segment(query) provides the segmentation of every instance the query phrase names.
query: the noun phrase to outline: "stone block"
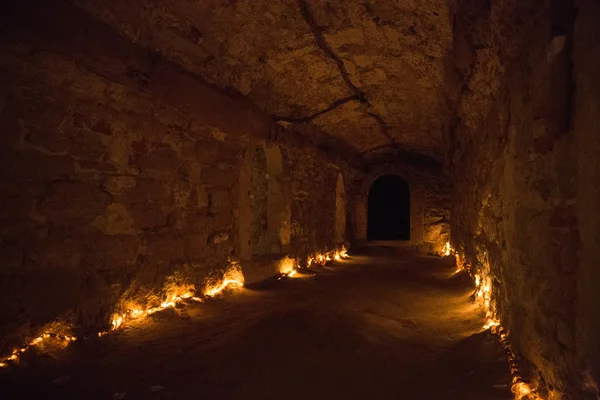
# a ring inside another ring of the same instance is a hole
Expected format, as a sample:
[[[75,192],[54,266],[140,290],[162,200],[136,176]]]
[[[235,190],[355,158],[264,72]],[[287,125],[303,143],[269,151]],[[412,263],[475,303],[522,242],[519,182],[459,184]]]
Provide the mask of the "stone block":
[[[222,210],[224,211],[212,215],[212,228],[221,230],[230,229],[234,224],[234,220],[235,218],[233,210]]]
[[[212,217],[202,213],[194,212],[196,213],[188,213],[187,218],[187,223],[186,225],[188,230],[192,232],[201,232],[206,233],[210,231],[212,227],[213,223]]]
[[[186,258],[191,259],[198,259],[202,258],[205,254],[207,247],[208,234],[205,232],[198,233],[194,232],[187,235],[185,242],[185,254]]]
[[[122,203],[112,203],[107,207],[104,215],[99,216],[93,221],[92,225],[96,227],[105,234],[110,235],[116,235],[133,234],[135,233],[134,222],[130,212],[126,205]]]
[[[22,181],[48,181],[68,178],[74,176],[76,172],[74,160],[70,157],[66,156],[48,156],[35,151],[14,152],[5,148],[0,148],[0,177]]]
[[[211,233],[208,239],[209,243],[213,245],[220,245],[229,241],[229,232],[225,231],[219,231]]]
[[[176,174],[180,165],[182,162],[175,151],[169,148],[163,148],[150,151],[148,154],[142,154],[137,157],[135,163],[142,172],[158,172],[162,174],[171,176]]]
[[[47,197],[42,200],[39,211],[51,221],[59,223],[86,224],[91,222],[100,215],[104,214],[106,208],[111,202],[110,196],[98,188],[89,184],[77,182],[55,182]]]
[[[135,229],[150,229],[162,227],[166,227],[168,223],[168,214],[159,204],[144,202],[146,203],[135,203],[130,206],[130,213],[133,219]]]
[[[78,130],[71,130],[66,134],[69,140],[69,154],[70,154],[78,158],[82,158],[96,160],[100,158],[104,154],[108,152],[107,148],[103,143],[101,139],[101,134],[96,132],[84,129]]]
[[[149,145],[147,141],[145,140],[137,140],[131,142],[131,148],[135,154],[148,154],[149,150]]]
[[[557,340],[565,346],[570,349],[575,349],[574,332],[574,328],[568,324],[568,322],[560,318],[557,318],[555,323],[556,325],[556,332]]]
[[[180,169],[180,176],[184,179],[194,183],[198,183],[201,182],[202,174],[202,166],[200,163],[193,161],[188,161],[183,163]]]
[[[11,274],[13,275],[3,275],[0,281],[0,302],[3,306],[0,309],[0,321],[4,321],[0,326],[0,350],[5,354],[9,353],[15,345],[20,345],[23,341],[23,336],[28,332],[28,317],[23,311],[23,292],[22,290],[25,278],[23,275]]]
[[[213,188],[209,193],[210,201],[210,206],[211,212],[215,213],[219,213],[223,211],[232,209],[232,202],[230,197],[230,193],[226,190]]]
[[[195,189],[195,204],[197,208],[202,209],[206,208],[210,205],[210,201],[205,185],[197,185]]]
[[[135,264],[142,249],[142,241],[139,237],[131,235],[115,235],[111,236],[107,235],[98,234],[88,236],[87,240],[86,265],[95,265],[107,269],[112,269],[119,266],[126,266]]]
[[[137,179],[135,186],[128,191],[124,196],[124,200],[130,202],[143,202],[143,201],[159,203],[165,206],[171,205],[171,191],[167,183],[152,179]]]
[[[182,181],[177,181],[172,184],[173,200],[173,204],[176,208],[183,209],[187,207],[191,196],[191,187],[189,183]]]
[[[12,238],[4,237],[0,239],[0,271],[5,271],[8,269],[14,269],[20,267],[23,262],[24,258],[24,254],[23,243],[17,238]]]
[[[196,156],[195,144],[193,141],[189,140],[182,140],[181,145],[181,156],[183,159],[190,160],[195,160]]]
[[[73,114],[71,121],[73,126],[78,128],[87,129],[91,129],[95,123],[95,118],[87,113],[78,111]]]
[[[550,226],[555,227],[571,227],[577,225],[577,211],[575,206],[559,206],[553,210],[550,219]]]
[[[12,195],[8,196],[2,195],[1,200],[2,205],[0,208],[0,229],[31,223],[30,216],[31,211],[35,204],[35,200],[26,196]]]
[[[226,187],[230,188],[236,184],[239,178],[239,173],[234,169],[229,167],[225,167],[205,166],[202,171],[202,181],[206,184],[210,186],[222,187]]]
[[[115,198],[127,203],[142,202],[150,202],[159,203],[163,205],[171,205],[171,191],[167,183],[155,179],[141,178],[137,178],[130,176],[111,176],[106,179],[104,186],[105,190],[113,195]]]
[[[215,163],[218,159],[219,151],[222,145],[215,141],[203,139],[196,141],[195,147],[196,151],[196,159],[200,161],[203,165],[210,165]]]
[[[84,281],[83,273],[78,270],[73,268],[51,267],[32,269],[24,281],[22,289],[23,299],[26,299],[24,310],[30,321],[35,326],[41,326],[49,322],[58,315],[63,315],[72,310],[75,305],[86,295],[81,291]]]
[[[96,132],[98,132],[104,135],[109,135],[113,134],[113,128],[110,122],[107,120],[97,119],[91,129],[92,130]]]
[[[46,97],[41,96],[37,98],[25,99],[26,98],[20,99],[20,104],[16,104],[17,110],[15,110],[20,119],[40,128],[48,129],[53,131],[57,129],[66,122],[67,118],[65,114],[65,106],[61,103],[55,103],[51,101]]]
[[[247,284],[252,284],[260,282],[272,277],[279,273],[279,260],[266,258],[259,260],[249,260],[243,263],[242,267],[246,285]]]
[[[143,236],[146,244],[146,254],[147,258],[150,263],[161,262],[169,262],[181,260],[184,258],[184,248],[185,238],[178,235],[170,234],[158,234],[154,235]]]
[[[57,153],[66,152],[69,147],[69,140],[56,128],[39,127],[31,125],[27,126],[25,140],[35,146],[43,148],[51,152]]]
[[[107,162],[92,160],[81,159],[77,161],[82,174],[91,173],[99,173],[103,174],[110,173],[116,173],[119,169],[112,163]]]
[[[124,170],[130,167],[129,139],[126,135],[112,135],[108,144],[107,155],[107,160],[117,165]]]
[[[2,115],[0,118],[0,144],[6,145],[8,147],[12,147],[18,143],[22,135],[22,130],[20,125],[16,119],[11,115]]]
[[[29,261],[33,263],[36,267],[45,268],[49,267],[54,268],[77,268],[79,267],[85,253],[81,238],[75,239],[69,237],[65,237],[63,234],[51,232],[49,236],[43,238],[39,238],[32,241],[27,251],[27,257]]]
[[[106,178],[104,185],[104,189],[109,193],[115,197],[121,197],[128,193],[133,188],[136,186],[136,178],[132,176],[110,176]]]
[[[45,192],[45,188],[44,184],[35,182],[0,181],[0,202],[3,204],[0,208],[0,224],[4,227],[17,223],[23,223],[28,220],[36,199],[42,197]]]

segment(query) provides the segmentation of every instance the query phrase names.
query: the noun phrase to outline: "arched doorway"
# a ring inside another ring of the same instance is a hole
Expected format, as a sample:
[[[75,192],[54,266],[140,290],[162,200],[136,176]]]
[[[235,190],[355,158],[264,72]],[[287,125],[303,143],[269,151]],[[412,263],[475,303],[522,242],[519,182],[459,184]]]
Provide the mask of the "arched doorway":
[[[337,178],[336,187],[336,199],[335,230],[335,240],[337,245],[345,243],[346,223],[346,202],[345,189],[343,177],[341,173],[339,173]]]
[[[369,191],[368,200],[367,235],[367,240],[410,240],[410,193],[408,185],[404,179],[397,175],[390,174],[381,176],[374,181]]]

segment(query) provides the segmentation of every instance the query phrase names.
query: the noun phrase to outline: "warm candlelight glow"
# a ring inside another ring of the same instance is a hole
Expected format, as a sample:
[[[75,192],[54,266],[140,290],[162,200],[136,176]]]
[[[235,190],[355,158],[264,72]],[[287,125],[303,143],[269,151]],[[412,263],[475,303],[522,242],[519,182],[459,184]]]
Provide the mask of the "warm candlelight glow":
[[[481,330],[489,330],[498,337],[502,345],[507,356],[512,378],[511,390],[514,395],[516,400],[540,400],[542,399],[530,385],[523,381],[517,362],[516,357],[508,340],[509,336],[509,332],[502,327],[500,320],[497,315],[495,302],[493,296],[493,287],[490,272],[490,267],[487,261],[487,255],[484,255],[482,264],[477,273],[472,274],[475,287],[476,300],[485,312],[485,322]],[[466,269],[469,273],[473,273],[471,267],[467,265],[463,256],[457,252],[451,250],[451,253],[455,255],[460,270]]]
[[[156,305],[144,307],[131,300],[125,301],[111,317],[110,322],[110,329],[98,332],[96,337],[102,337],[120,328],[129,321],[141,319],[161,311],[191,302],[200,303],[204,301],[203,297],[198,296],[194,285],[183,283],[179,277],[175,276],[174,279],[169,279],[163,290],[165,294],[163,299]],[[64,347],[78,339],[65,331],[70,333],[70,328],[65,325],[55,322],[47,326],[40,335],[30,340],[28,344],[22,347],[14,349],[9,355],[0,358],[0,368],[7,367],[18,361],[21,355],[32,348],[40,346],[50,341]],[[202,293],[204,297],[215,297],[228,288],[238,288],[244,286],[244,278],[241,267],[237,262],[231,262],[227,270],[221,276],[214,276],[206,280]],[[332,260],[339,261],[348,257],[346,248],[343,246],[336,250],[317,253],[307,258],[307,267],[316,262],[323,265]],[[297,268],[298,264],[296,260],[290,257],[284,257],[279,263],[279,271],[284,276],[293,277],[298,274]]]

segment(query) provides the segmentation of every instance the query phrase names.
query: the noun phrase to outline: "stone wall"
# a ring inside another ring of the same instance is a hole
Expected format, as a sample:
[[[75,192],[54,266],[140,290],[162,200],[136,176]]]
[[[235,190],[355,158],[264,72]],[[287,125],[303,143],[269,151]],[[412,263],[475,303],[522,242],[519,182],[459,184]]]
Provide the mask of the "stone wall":
[[[16,2],[1,11],[3,32],[0,42],[0,201],[0,336],[0,349],[23,342],[46,323],[63,318],[72,322],[79,333],[94,332],[106,327],[112,311],[124,294],[141,298],[160,291],[167,279],[176,276],[197,286],[211,272],[227,267],[229,258],[243,258],[239,227],[242,220],[252,220],[240,206],[240,199],[249,197],[239,190],[249,148],[254,155],[256,144],[281,151],[283,164],[277,177],[280,187],[291,190],[286,204],[281,191],[272,203],[278,205],[280,226],[267,228],[281,233],[283,239],[273,257],[282,257],[285,253],[304,254],[334,247],[336,181],[339,171],[350,180],[356,172],[344,162],[293,133],[272,125],[271,119],[240,96],[223,94],[185,71],[136,46],[69,3]],[[266,277],[278,271],[270,266],[254,276]]]
[[[559,398],[595,398],[594,390],[584,389],[584,375],[597,377],[598,316],[591,304],[598,304],[598,243],[597,226],[598,206],[596,188],[598,177],[598,150],[597,131],[599,90],[597,83],[598,57],[590,56],[598,47],[598,30],[589,15],[598,15],[598,7],[590,1],[577,13],[572,2],[544,1],[528,4],[505,1],[477,10],[462,9],[464,18],[456,26],[456,36],[469,42],[471,55],[468,63],[461,63],[457,53],[456,64],[465,80],[459,110],[461,118],[454,143],[452,209],[452,241],[477,273],[489,269],[493,302],[503,325],[511,331],[510,340],[529,376],[543,392]],[[518,19],[528,23],[515,24]]]
[[[291,149],[284,157],[286,164],[290,166],[289,172],[291,183],[290,187],[291,191],[291,252],[298,255],[305,254],[313,249],[326,248],[332,249],[336,243],[335,230],[336,220],[336,184],[339,170],[335,165],[315,159],[300,149]],[[353,178],[354,174],[348,174],[346,170],[341,173],[349,178]],[[315,224],[315,220],[321,222]],[[314,221],[308,224],[307,221]]]
[[[578,369],[583,372],[582,384],[586,391],[598,395],[600,383],[600,221],[600,127],[600,54],[600,28],[597,17],[600,13],[600,3],[593,0],[580,0],[575,3],[578,10],[573,36],[573,74],[575,86],[573,127],[574,127],[577,176],[577,214],[580,234],[577,304],[576,339]]]
[[[349,216],[351,225],[352,238],[355,244],[365,243],[367,238],[368,206],[368,197],[369,191],[374,181],[381,176],[389,174],[398,175],[406,181],[409,187],[410,195],[410,241],[405,244],[417,247],[426,252],[439,252],[450,237],[450,213],[449,206],[450,184],[448,177],[439,166],[428,166],[405,162],[399,158],[393,163],[388,163],[371,166],[364,175],[359,175],[352,185],[350,200]]]

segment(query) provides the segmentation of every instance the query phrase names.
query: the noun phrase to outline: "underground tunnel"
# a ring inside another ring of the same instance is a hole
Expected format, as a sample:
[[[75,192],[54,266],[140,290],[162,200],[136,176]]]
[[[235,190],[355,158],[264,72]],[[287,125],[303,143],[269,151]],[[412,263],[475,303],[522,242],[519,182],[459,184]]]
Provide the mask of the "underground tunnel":
[[[454,399],[583,400],[600,399],[600,134],[600,3],[596,0],[430,0],[416,1],[350,0],[163,0],[4,0],[0,8],[0,399]]]

